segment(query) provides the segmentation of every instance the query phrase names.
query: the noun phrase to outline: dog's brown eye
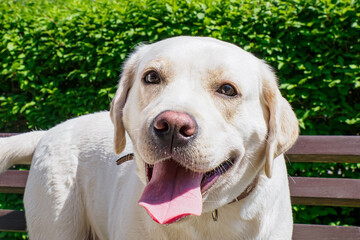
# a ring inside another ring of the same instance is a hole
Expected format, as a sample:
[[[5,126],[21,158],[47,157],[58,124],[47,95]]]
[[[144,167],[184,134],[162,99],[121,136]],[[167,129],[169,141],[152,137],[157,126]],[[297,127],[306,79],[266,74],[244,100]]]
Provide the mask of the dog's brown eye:
[[[222,85],[221,85],[217,91],[219,93],[223,95],[229,96],[234,97],[232,96],[236,96],[238,95],[237,91],[232,85],[228,84],[224,84]]]
[[[145,83],[152,84],[157,84],[161,82],[161,79],[158,73],[154,71],[149,71],[151,72],[146,73],[143,79]]]

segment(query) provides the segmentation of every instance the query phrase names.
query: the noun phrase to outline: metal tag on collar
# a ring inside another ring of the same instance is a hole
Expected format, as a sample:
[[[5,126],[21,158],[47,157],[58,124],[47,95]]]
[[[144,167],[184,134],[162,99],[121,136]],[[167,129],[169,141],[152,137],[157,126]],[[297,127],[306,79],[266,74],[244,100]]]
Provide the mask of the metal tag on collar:
[[[212,217],[214,222],[217,222],[218,218],[218,211],[216,208],[212,213]]]

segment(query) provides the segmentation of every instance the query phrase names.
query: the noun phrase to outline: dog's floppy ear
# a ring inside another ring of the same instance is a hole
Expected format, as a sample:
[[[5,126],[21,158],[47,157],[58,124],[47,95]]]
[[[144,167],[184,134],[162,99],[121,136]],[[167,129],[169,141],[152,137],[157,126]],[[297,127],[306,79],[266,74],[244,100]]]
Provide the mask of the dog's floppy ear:
[[[295,114],[287,100],[283,98],[278,88],[276,76],[267,64],[261,63],[262,86],[263,98],[264,101],[269,113],[268,122],[268,134],[266,150],[265,172],[269,179],[272,175],[272,169],[273,161],[276,157],[285,152],[294,144],[299,134],[299,130],[298,121]]]
[[[137,65],[138,59],[137,52],[131,55],[129,59],[125,62],[122,73],[118,88],[114,97],[111,104],[110,112],[110,116],[112,121],[114,125],[114,150],[116,154],[121,153],[124,149],[126,144],[125,131],[123,120],[123,110],[126,103],[127,97],[130,90],[133,84],[135,75],[135,69]]]

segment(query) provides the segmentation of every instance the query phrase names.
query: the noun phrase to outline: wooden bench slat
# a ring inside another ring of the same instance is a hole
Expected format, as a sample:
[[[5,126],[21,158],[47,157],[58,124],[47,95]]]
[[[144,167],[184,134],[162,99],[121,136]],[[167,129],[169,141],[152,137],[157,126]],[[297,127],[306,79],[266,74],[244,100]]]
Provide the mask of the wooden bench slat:
[[[360,207],[360,179],[350,179],[328,178],[300,177],[289,177],[289,181],[292,204],[314,205],[321,206],[337,206],[356,207]]]
[[[292,162],[339,162],[360,163],[360,136],[300,136],[295,144],[286,154],[287,158]]]
[[[297,141],[291,149],[286,153],[286,157],[288,161],[295,162],[319,162],[326,163],[324,162],[347,163],[360,163],[360,148],[357,146],[360,146],[360,136],[303,136],[299,136]],[[5,137],[14,136],[20,133],[0,133],[0,137]]]
[[[286,153],[284,158],[288,161],[292,162],[313,163],[359,163],[360,161],[360,156],[354,155],[321,155],[311,154],[307,155],[295,154],[290,154]]]
[[[28,177],[29,171],[9,170],[6,171],[0,175],[0,192],[3,193],[16,193],[20,194],[24,193],[25,185],[26,187],[26,182]]]
[[[321,225],[301,224],[294,224],[293,235],[293,240],[308,240],[312,239],[321,240],[351,240],[360,239],[360,227],[356,227],[348,226],[350,227],[338,226]]]
[[[328,162],[341,163],[360,163],[360,148],[357,147],[360,146],[360,136],[300,136],[295,144],[286,154],[286,159],[292,162],[317,162],[324,163]],[[20,133],[0,133],[0,137],[5,137],[14,136]]]
[[[347,179],[325,178],[299,177],[289,177],[290,192],[293,204],[313,205],[322,206],[337,206],[360,207],[360,179]],[[29,171],[9,170],[0,175],[0,192],[5,193],[23,193],[26,185],[26,182]]]
[[[360,136],[308,136],[304,135],[300,136],[294,146],[290,149],[289,154],[313,154],[322,155],[320,154],[329,155],[360,155],[360,147],[359,149],[360,141]]]
[[[360,239],[360,227],[352,227],[334,226],[322,225],[300,224],[294,224],[293,240],[309,240],[307,239],[327,240]],[[0,209],[0,231],[17,231],[26,232],[26,225],[25,214],[23,211],[9,210]]]
[[[8,137],[13,136],[18,134],[20,133],[0,133],[0,137]]]
[[[294,240],[302,240],[315,239],[319,240],[324,239],[325,240],[337,239],[341,240],[346,239],[360,239],[360,227],[352,227],[334,226],[322,225],[300,224],[294,224],[294,228],[293,237]],[[26,231],[25,213],[22,211],[8,210],[0,209],[0,231]]]
[[[26,230],[26,226],[25,213],[24,211],[8,210],[0,209],[0,231],[10,231],[25,232]]]

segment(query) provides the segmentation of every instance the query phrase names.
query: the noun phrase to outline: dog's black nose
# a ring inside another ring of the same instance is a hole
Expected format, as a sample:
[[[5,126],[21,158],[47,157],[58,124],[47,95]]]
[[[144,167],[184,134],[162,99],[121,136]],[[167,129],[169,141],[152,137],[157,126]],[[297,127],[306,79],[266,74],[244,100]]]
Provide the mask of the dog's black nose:
[[[161,113],[157,116],[155,118],[152,125],[152,129],[156,138],[163,147],[169,148],[181,147],[187,144],[190,140],[194,138],[197,132],[197,124],[194,118],[190,115],[186,113],[182,112],[172,111],[168,110]]]

